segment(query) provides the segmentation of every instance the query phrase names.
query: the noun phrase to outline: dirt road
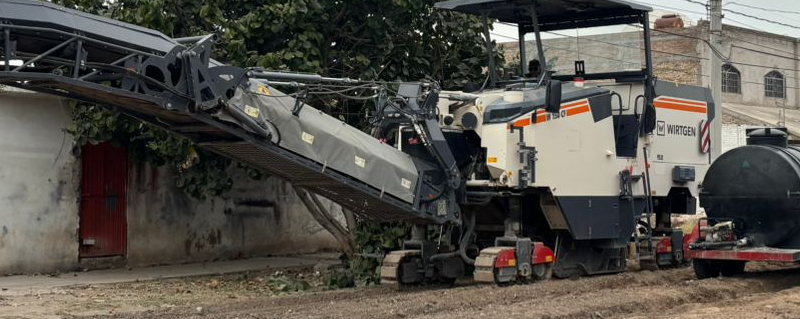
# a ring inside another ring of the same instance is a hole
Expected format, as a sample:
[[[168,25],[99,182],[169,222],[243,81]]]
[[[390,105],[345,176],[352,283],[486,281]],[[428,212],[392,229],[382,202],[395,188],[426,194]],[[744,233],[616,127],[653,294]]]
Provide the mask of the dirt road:
[[[464,282],[450,288],[408,289],[400,292],[388,287],[371,287],[333,291],[301,292],[285,295],[249,293],[239,289],[235,279],[197,279],[192,298],[174,298],[187,282],[138,283],[135,289],[123,285],[93,287],[92,292],[73,301],[96,298],[98,293],[111,302],[119,294],[140,293],[109,309],[93,304],[61,309],[57,316],[68,317],[93,316],[97,318],[383,318],[464,318],[492,316],[498,318],[642,318],[800,318],[800,269],[763,270],[764,266],[748,267],[749,272],[741,277],[696,281],[690,268],[653,272],[646,271],[568,280],[550,280],[523,286],[502,287],[482,286]],[[55,303],[70,304],[70,300],[53,296],[40,296]],[[0,319],[7,313],[2,305],[15,300],[0,301]],[[169,306],[159,305],[165,298],[169,300]],[[215,280],[220,287],[209,288]],[[151,301],[136,303],[139,299]]]

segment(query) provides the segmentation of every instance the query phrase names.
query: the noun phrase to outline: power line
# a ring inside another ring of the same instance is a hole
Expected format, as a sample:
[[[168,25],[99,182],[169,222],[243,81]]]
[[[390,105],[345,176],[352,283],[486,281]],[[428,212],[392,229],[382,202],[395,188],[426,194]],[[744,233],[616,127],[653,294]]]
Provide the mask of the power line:
[[[603,43],[616,46],[642,50],[645,48],[638,46],[632,46],[616,43],[585,37],[578,37],[566,34],[559,33],[551,31],[543,31],[543,33],[546,33],[559,36],[572,38],[587,41]],[[679,56],[696,59],[705,60],[709,60],[706,58],[673,52],[664,51],[650,48],[652,52],[654,52]],[[698,40],[705,41],[704,39],[697,37],[675,33],[668,32],[664,31],[664,32],[676,35],[683,36]],[[500,23],[505,25],[516,26],[510,23]],[[513,39],[517,40],[517,38],[507,37],[509,36],[504,36],[504,37]],[[659,31],[658,29],[653,31]],[[640,26],[635,26],[640,28]]]
[[[795,29],[800,30],[800,27],[793,25],[773,20],[764,18],[733,10],[724,8],[722,10],[727,12],[754,19],[770,23],[787,27]],[[687,0],[685,1],[689,1],[691,0]]]
[[[646,3],[647,5],[658,8],[670,10],[674,10],[678,13],[689,13],[706,16],[707,18],[708,12],[702,12],[690,10],[658,4]],[[768,32],[767,31],[749,24],[740,21],[725,17],[725,19],[742,26],[752,29],[764,32]]]
[[[713,54],[717,54],[719,56],[727,63],[764,68],[798,72],[800,70],[755,64],[743,62],[732,61],[730,57],[726,57],[714,49],[707,40],[699,37],[666,31],[659,29],[653,29],[652,31],[661,32],[683,37],[699,40],[707,44],[708,47],[712,49]],[[708,60],[708,58],[671,52],[658,50],[650,48],[652,52],[672,55],[700,60]],[[637,47],[627,46],[622,44],[609,42],[590,38],[580,38],[581,40],[585,40],[604,43],[624,47],[635,48]],[[767,52],[736,46],[743,49],[755,51],[764,54],[769,54]],[[548,31],[548,33],[569,37],[576,37]],[[791,60],[797,60],[799,59],[785,57],[777,55],[776,56]],[[639,48],[637,49],[644,50],[644,48]]]
[[[682,37],[698,40],[703,42],[713,51],[711,52],[724,60],[729,60],[729,57],[724,56],[720,51],[707,40],[703,38],[695,36],[678,33],[668,31],[661,29],[652,29],[651,31],[664,33]],[[644,29],[642,26],[632,25],[640,28]],[[691,56],[695,58],[699,58],[700,57]],[[706,60],[709,58],[700,58]],[[688,0],[686,1],[692,1]],[[660,52],[663,53],[665,52]]]
[[[518,38],[516,38],[509,36],[504,35],[497,33],[491,32],[490,34],[493,36],[501,37],[512,40],[518,41]]]
[[[658,8],[672,10],[691,13],[696,14],[702,15],[706,15],[708,13],[704,12],[703,12],[688,10],[680,8],[662,5],[661,4],[657,4],[645,3],[649,6],[658,7]]]
[[[767,8],[749,5],[736,2],[728,2],[724,5],[734,5],[748,8],[770,12],[785,13],[792,14],[796,14],[800,15],[800,11],[795,11],[776,9]]]
[[[702,5],[702,6],[707,7],[707,3],[702,2],[693,0],[683,0],[690,3],[692,3]]]
[[[698,40],[704,42],[712,51],[712,53],[717,55],[726,63],[743,66],[747,66],[786,71],[800,72],[800,70],[788,68],[755,64],[746,62],[733,61],[729,56],[725,56],[711,45],[708,40],[695,36],[672,32],[661,29],[653,29],[652,31],[665,33],[677,36]],[[544,31],[547,33],[565,37],[576,38],[589,41],[603,43],[616,46],[644,50],[642,47],[637,47],[590,38],[582,38],[550,31]],[[698,60],[709,60],[708,58],[704,57],[665,51],[650,48],[652,52],[660,53]],[[752,49],[736,46],[746,50],[756,50]],[[797,60],[797,59],[779,56],[786,59]],[[518,40],[518,38],[503,36],[511,39]],[[761,51],[757,53],[768,54],[770,53]],[[632,25],[639,28],[643,28],[642,26]],[[514,25],[507,23],[502,23],[509,25]]]
[[[788,57],[778,54],[768,52],[746,47],[735,45],[737,44],[731,44],[732,49],[733,48],[738,48],[744,50],[758,53],[762,54],[781,58],[794,61],[800,61],[800,59],[799,59],[792,57]]]
[[[746,43],[760,47],[765,48],[794,56],[795,54],[794,52],[790,51],[786,51],[778,48],[767,46],[766,46],[762,44],[739,38],[732,36],[733,35],[723,33],[723,37],[724,36],[732,40],[733,40]]]
[[[574,38],[581,40],[596,42],[623,47],[641,50],[644,50],[644,48],[637,46],[630,46],[618,43],[615,43],[596,39],[588,38],[582,38],[550,31],[545,31],[545,33],[553,34],[555,35],[567,37]],[[707,59],[705,58],[673,52],[663,51],[651,48],[651,51],[654,52],[673,55],[680,56],[688,58],[703,59]]]
[[[732,19],[728,17],[724,17],[724,19],[741,25],[748,28],[763,32],[769,32],[765,30],[748,24]]]
[[[551,46],[543,44],[543,47],[558,51],[563,51],[577,53],[588,56],[605,59],[616,62],[633,65],[637,64],[641,65],[641,63],[634,62],[593,54],[570,49]],[[669,68],[654,66],[653,69],[656,73],[664,71],[684,72],[693,76],[710,77],[710,76],[701,72],[696,72],[691,68],[681,69]],[[740,77],[740,83],[761,85],[762,86],[767,85],[764,83],[742,80]],[[784,81],[784,89],[797,89],[797,87],[787,86]],[[728,62],[733,64],[748,65],[754,66],[755,65],[736,62]],[[797,78],[784,75],[784,79],[795,79]],[[568,69],[568,67],[564,67],[560,69]]]
[[[734,10],[723,8],[722,10],[730,13],[762,21],[791,28],[795,29],[800,30],[800,27],[782,22],[764,18],[752,15]],[[708,9],[708,5],[709,4],[694,0],[682,0],[691,3],[701,5]]]
[[[728,60],[723,62],[738,65],[757,67],[776,70],[799,72],[800,70],[796,69],[785,68],[772,66],[768,66],[755,64],[750,63],[733,61]]]

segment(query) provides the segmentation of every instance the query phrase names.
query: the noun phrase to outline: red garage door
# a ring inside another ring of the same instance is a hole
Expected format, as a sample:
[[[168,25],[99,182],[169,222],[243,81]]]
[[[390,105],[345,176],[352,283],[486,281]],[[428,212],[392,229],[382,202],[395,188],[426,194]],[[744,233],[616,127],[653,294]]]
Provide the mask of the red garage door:
[[[125,207],[126,209],[127,156],[124,148],[114,147],[108,142],[97,145],[87,145],[82,148],[82,187],[80,221],[80,257],[101,257],[122,255],[126,254],[127,236]]]

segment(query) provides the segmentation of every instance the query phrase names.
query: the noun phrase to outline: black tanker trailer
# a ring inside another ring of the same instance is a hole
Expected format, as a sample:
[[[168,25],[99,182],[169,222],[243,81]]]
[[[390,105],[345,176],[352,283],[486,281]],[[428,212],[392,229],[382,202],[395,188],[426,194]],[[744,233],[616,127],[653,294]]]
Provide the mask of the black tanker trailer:
[[[723,154],[712,163],[704,178],[700,195],[700,205],[705,209],[707,217],[701,220],[695,228],[688,246],[687,256],[693,259],[693,267],[698,278],[735,275],[743,272],[745,263],[749,261],[793,262],[800,261],[800,146],[788,145],[786,128],[747,129],[747,145],[733,149]]]

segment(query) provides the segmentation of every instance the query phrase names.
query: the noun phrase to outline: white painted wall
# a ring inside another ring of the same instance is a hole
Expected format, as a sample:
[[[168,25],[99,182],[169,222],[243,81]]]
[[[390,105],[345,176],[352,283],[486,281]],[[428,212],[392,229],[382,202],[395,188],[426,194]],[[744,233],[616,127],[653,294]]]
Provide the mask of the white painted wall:
[[[746,145],[746,129],[756,127],[764,127],[762,126],[745,125],[733,124],[722,124],[722,151],[723,153],[734,148],[741,146]]]
[[[67,123],[69,109],[66,104],[60,105],[59,100],[53,97],[5,88],[0,88],[0,182],[0,269],[0,273],[22,273],[43,272],[74,267],[78,261],[78,198],[77,187],[80,176],[79,162],[70,153],[72,142],[70,136],[62,131]]]

